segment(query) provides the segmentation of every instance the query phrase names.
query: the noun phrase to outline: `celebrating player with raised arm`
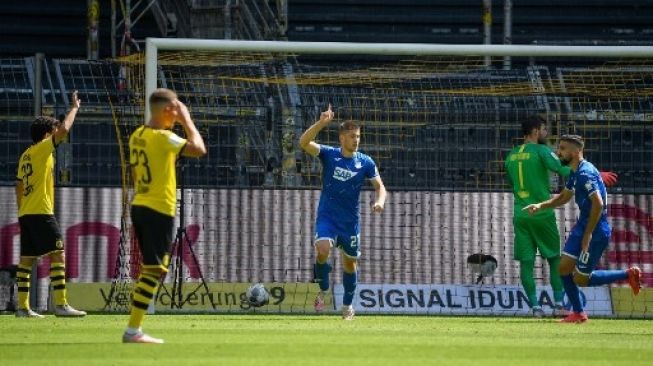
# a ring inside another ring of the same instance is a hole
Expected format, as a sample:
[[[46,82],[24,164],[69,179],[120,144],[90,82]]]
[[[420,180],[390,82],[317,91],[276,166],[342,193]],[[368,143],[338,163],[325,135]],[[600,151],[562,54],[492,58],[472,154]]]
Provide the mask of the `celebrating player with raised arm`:
[[[573,312],[561,321],[567,323],[581,323],[587,321],[587,315],[584,311],[580,298],[578,286],[598,286],[627,279],[635,295],[639,294],[641,273],[640,268],[632,267],[627,270],[594,270],[603,253],[607,249],[611,234],[611,229],[607,217],[607,195],[604,183],[597,169],[583,157],[584,140],[578,135],[565,135],[561,137],[557,153],[562,163],[571,167],[572,171],[568,178],[565,188],[562,192],[552,198],[539,203],[530,204],[522,209],[533,215],[544,209],[554,208],[566,204],[573,196],[580,210],[580,215],[565,244],[559,270],[562,278],[565,291],[573,308]]]
[[[145,313],[157,290],[160,277],[168,271],[168,267],[176,212],[176,161],[179,155],[190,157],[200,157],[207,154],[203,139],[196,128],[188,110],[173,91],[166,89],[157,89],[149,96],[151,119],[146,124],[136,129],[129,139],[130,163],[136,193],[131,203],[131,218],[142,256],[140,277],[133,290],[130,317],[127,329],[123,335],[123,343],[163,343],[162,339],[154,338],[144,333],[141,328]],[[176,122],[180,123],[184,130],[186,139],[180,137],[170,130]]]
[[[316,262],[314,266],[314,280],[319,283],[320,291],[315,300],[315,311],[323,311],[325,294],[329,287],[329,274],[331,268],[327,261],[330,254],[330,248],[334,245],[340,249],[342,254],[344,295],[343,296],[343,320],[353,320],[354,312],[352,304],[357,284],[357,260],[361,254],[360,247],[360,191],[366,179],[370,180],[376,192],[376,199],[373,206],[373,212],[383,212],[386,196],[386,190],[372,158],[357,151],[360,140],[360,126],[350,120],[339,125],[339,135],[340,147],[336,148],[318,144],[314,141],[318,133],[334,119],[334,113],[329,105],[328,110],[321,113],[319,120],[306,130],[299,140],[301,148],[310,155],[319,157],[322,163],[322,190],[318,207],[315,231]]]
[[[44,318],[32,310],[29,303],[30,277],[33,263],[40,257],[46,255],[50,257],[50,276],[54,302],[54,312],[55,316],[76,317],[84,317],[86,313],[73,308],[67,303],[65,277],[64,242],[54,212],[54,160],[53,153],[62,140],[66,137],[72,127],[81,103],[76,90],[72,95],[72,108],[61,123],[54,118],[41,116],[35,119],[31,126],[31,136],[34,143],[24,151],[19,160],[16,187],[16,196],[19,214],[20,236],[20,261],[17,267],[16,279],[18,292],[17,317]]]

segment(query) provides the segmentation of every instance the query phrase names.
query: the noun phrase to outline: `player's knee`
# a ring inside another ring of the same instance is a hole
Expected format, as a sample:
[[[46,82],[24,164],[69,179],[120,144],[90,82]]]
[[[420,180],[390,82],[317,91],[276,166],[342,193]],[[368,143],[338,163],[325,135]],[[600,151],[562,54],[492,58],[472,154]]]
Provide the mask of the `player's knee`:
[[[589,283],[589,277],[578,272],[575,272],[573,276],[574,283],[582,287],[587,286]]]
[[[148,276],[149,277],[159,278],[168,271],[161,269],[163,268],[157,268],[151,267],[153,268],[144,268],[142,271],[143,274]]]
[[[534,267],[534,260],[530,260],[523,260],[519,261],[520,266],[520,270],[524,270],[528,271],[528,270],[532,271]]]
[[[572,274],[574,270],[575,266],[575,261],[570,260],[566,260],[564,257],[561,261],[559,265],[558,272],[561,276],[566,276]]]
[[[343,261],[343,270],[348,273],[355,273],[357,269],[357,264],[356,260],[347,259]]]
[[[319,242],[316,246],[316,250],[318,258],[319,259],[321,259],[326,260],[328,257],[330,253],[330,245],[327,241],[326,245],[325,242]]]
[[[559,275],[562,276],[566,276],[572,274],[573,270],[573,267],[565,266],[561,264],[558,269]]]
[[[19,263],[21,266],[26,267],[31,267],[34,262],[37,259],[33,257],[21,257]]]
[[[50,253],[49,256],[52,262],[63,263],[65,262],[65,256],[63,251],[57,251]]]

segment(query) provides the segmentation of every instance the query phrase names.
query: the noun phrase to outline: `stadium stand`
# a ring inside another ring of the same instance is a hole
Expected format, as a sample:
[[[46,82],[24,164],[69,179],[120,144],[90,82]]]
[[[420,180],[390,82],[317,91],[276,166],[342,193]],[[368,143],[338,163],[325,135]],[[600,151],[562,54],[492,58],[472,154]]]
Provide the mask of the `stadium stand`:
[[[124,90],[119,65],[110,61],[96,62],[79,60],[85,39],[85,4],[75,1],[61,1],[56,8],[46,6],[47,1],[1,2],[0,41],[4,59],[0,59],[0,110],[3,120],[0,129],[2,166],[0,180],[4,185],[13,182],[15,158],[28,142],[26,126],[32,113],[33,51],[45,52],[47,56],[43,77],[44,113],[58,116],[66,109],[68,92],[77,88],[85,101],[85,108],[71,137],[71,143],[58,158],[59,184],[113,186],[120,184],[118,171],[120,164],[112,112],[109,100],[125,110],[124,118],[138,118],[140,107]],[[375,141],[369,152],[377,157],[389,187],[429,189],[503,189],[503,179],[497,162],[517,135],[517,122],[526,115],[551,110],[552,101],[532,96],[506,95],[502,97],[478,96],[450,97],[438,101],[438,112],[422,120],[423,129],[369,126],[369,132],[379,136],[408,136],[417,145],[406,148],[395,140]],[[370,91],[305,85],[297,89],[298,104],[289,94],[291,89],[271,88],[260,83],[251,83],[223,90],[221,95],[197,85],[184,96],[204,106],[213,101],[220,101],[228,107],[218,112],[202,111],[203,119],[219,118],[229,123],[205,124],[205,132],[211,136],[208,157],[190,168],[188,184],[198,186],[262,186],[281,173],[283,133],[276,121],[283,120],[283,108],[302,106],[305,126],[316,112],[312,108],[327,93],[335,101],[345,102],[348,95]],[[474,11],[471,0],[457,1],[337,0],[326,5],[304,0],[296,0],[288,8],[288,40],[477,43],[481,41],[480,9]],[[637,1],[574,2],[529,0],[514,9],[513,43],[544,43],[551,42],[636,44],[652,31],[653,11]],[[598,136],[593,158],[599,165],[608,166],[622,175],[622,187],[652,187],[650,172],[645,165],[651,150],[651,130],[644,122],[623,126],[623,121],[615,121],[611,130],[586,128],[585,134]],[[435,89],[462,89],[473,80],[484,85],[495,83],[520,83],[539,85],[578,71],[543,64],[507,70],[483,70],[437,77],[421,83]],[[180,1],[164,1],[162,6],[178,18],[177,33],[192,33],[193,15],[204,9],[219,10],[225,1],[192,2],[186,9]],[[411,108],[392,101],[411,100],[400,91],[404,85],[397,81],[385,97],[384,108],[408,113]],[[138,37],[161,36],[161,29],[154,14],[146,13],[138,26]],[[108,2],[101,2],[101,56],[108,56]],[[176,81],[196,77],[183,70],[171,68],[161,75],[163,85],[177,88]],[[625,109],[636,115],[650,110],[653,102],[649,96],[642,96],[631,106],[617,105],[615,109]],[[589,101],[583,104],[555,106],[560,113],[592,113]],[[305,176],[300,185],[314,186],[318,181],[307,161],[297,161]],[[255,65],[246,69],[241,66],[238,71],[254,78],[265,78],[269,72]],[[500,43],[502,12],[495,1],[494,42]],[[264,37],[263,25],[257,31],[243,26],[235,35],[243,38]],[[320,67],[309,59],[294,68],[295,74],[309,73]],[[238,12],[245,20],[248,6],[253,9],[251,2],[241,2]],[[246,147],[240,139],[244,129],[248,137]],[[436,164],[416,165],[416,161],[440,162]],[[417,104],[413,108],[429,109],[429,105]],[[237,93],[239,87],[248,89],[248,94]],[[353,60],[362,67],[367,67],[364,60]],[[258,24],[273,24],[269,19]],[[650,85],[653,79],[649,78],[643,82]],[[276,65],[280,71],[288,65]],[[402,115],[388,116],[400,120]]]

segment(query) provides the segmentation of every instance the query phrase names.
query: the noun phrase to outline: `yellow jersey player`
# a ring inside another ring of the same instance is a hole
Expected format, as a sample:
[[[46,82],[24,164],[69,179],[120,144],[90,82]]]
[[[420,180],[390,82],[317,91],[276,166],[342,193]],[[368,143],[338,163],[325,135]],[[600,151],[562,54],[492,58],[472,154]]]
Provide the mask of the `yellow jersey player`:
[[[30,280],[32,265],[38,258],[45,255],[49,256],[51,261],[50,276],[54,302],[54,315],[66,317],[83,317],[87,313],[75,309],[68,305],[66,297],[64,245],[62,236],[54,214],[54,161],[53,152],[70,131],[81,103],[75,90],[72,95],[72,108],[61,124],[57,119],[42,116],[35,119],[31,126],[31,136],[34,143],[24,151],[19,160],[16,187],[16,198],[19,212],[20,238],[20,261],[17,267],[18,304],[16,313],[17,317],[43,318],[43,316],[31,310],[29,300]]]
[[[179,155],[190,157],[200,157],[206,154],[204,142],[193,122],[186,106],[178,100],[177,96],[173,91],[166,89],[157,89],[149,96],[151,120],[134,131],[129,139],[130,163],[135,189],[135,194],[131,204],[131,217],[142,255],[141,273],[132,293],[132,303],[128,326],[123,335],[123,343],[163,343],[162,339],[152,337],[144,333],[141,328],[146,310],[157,290],[160,278],[167,272],[171,247],[173,240],[174,219],[176,214],[176,161]],[[182,125],[187,139],[180,137],[170,130],[176,122]]]

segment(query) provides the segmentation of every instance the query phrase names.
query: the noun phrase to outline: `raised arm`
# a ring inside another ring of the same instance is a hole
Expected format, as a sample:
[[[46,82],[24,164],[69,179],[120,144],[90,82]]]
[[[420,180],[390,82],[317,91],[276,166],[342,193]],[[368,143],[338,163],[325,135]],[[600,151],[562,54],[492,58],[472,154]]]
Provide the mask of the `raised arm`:
[[[203,139],[196,127],[185,104],[178,100],[175,102],[177,109],[178,121],[182,126],[184,130],[187,142],[182,151],[181,155],[188,157],[199,157],[204,156],[207,152]]]
[[[375,191],[376,200],[373,206],[373,212],[381,212],[384,210],[385,200],[386,202],[387,193],[384,185],[379,175],[371,179],[371,182],[374,187]]]
[[[299,140],[300,147],[307,153],[313,156],[318,156],[320,149],[318,144],[314,142],[315,139],[318,133],[331,122],[334,116],[334,112],[332,111],[331,104],[329,104],[327,111],[322,112],[319,120],[309,127],[302,135]]]
[[[64,120],[55,130],[53,134],[53,137],[55,145],[59,144],[67,135],[72,127],[77,113],[81,105],[81,101],[78,97],[78,92],[75,90],[72,94],[71,99],[72,103],[71,108]]]
[[[573,196],[573,191],[565,188],[562,192],[556,195],[548,200],[535,204],[531,204],[527,206],[522,209],[528,211],[531,216],[542,209],[555,208],[561,206],[569,202]]]

